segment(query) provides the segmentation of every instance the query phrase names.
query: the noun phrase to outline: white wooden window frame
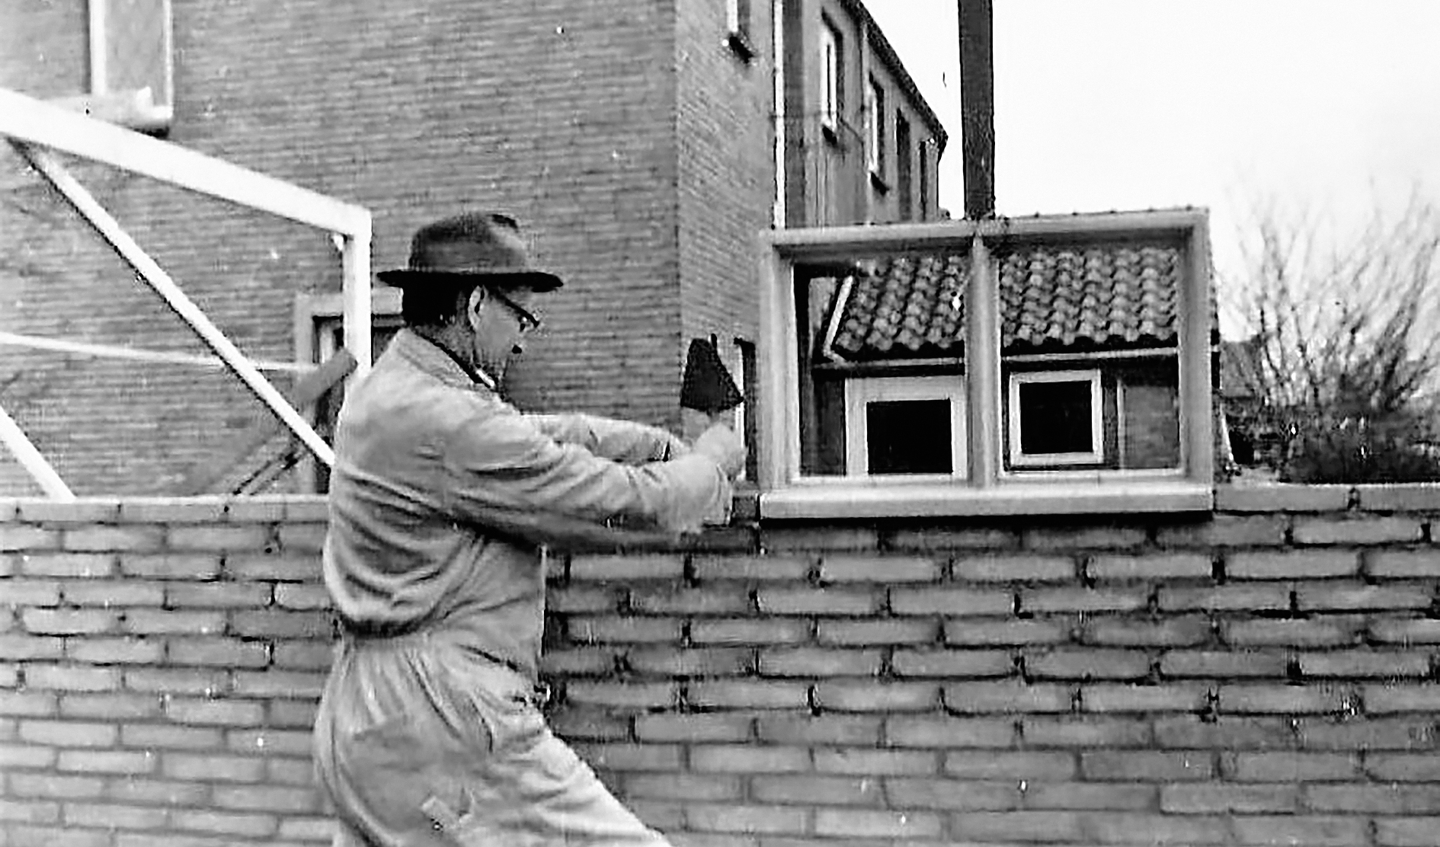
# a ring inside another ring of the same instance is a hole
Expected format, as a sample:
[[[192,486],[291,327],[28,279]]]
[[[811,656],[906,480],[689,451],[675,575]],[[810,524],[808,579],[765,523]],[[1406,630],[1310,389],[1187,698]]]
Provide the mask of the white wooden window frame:
[[[1098,369],[1019,372],[1010,373],[1008,388],[1009,458],[1012,467],[1051,467],[1096,464],[1104,462],[1103,398],[1100,373]],[[1020,393],[1023,385],[1060,383],[1085,383],[1088,387],[1090,402],[1090,431],[1092,450],[1085,452],[1030,454],[1024,452],[1021,438],[1024,422],[1021,414]]]
[[[841,38],[833,23],[829,19],[822,16],[819,34],[819,52],[820,114],[822,126],[834,132],[838,130],[841,109],[840,100],[842,94],[840,74],[842,73]]]
[[[883,182],[885,177],[884,169],[885,113],[885,95],[879,81],[872,76],[867,82],[865,106],[866,110],[867,142],[867,165],[871,174]]]
[[[355,376],[363,375],[371,366],[370,271],[372,220],[369,210],[183,147],[0,87],[0,133],[75,209],[224,363],[294,434],[318,460],[333,464],[333,452],[307,421],[183,291],[179,286],[63,164],[56,152],[95,162],[330,232],[341,257],[345,346],[356,359]],[[5,411],[0,408],[0,438],[52,499],[70,500],[75,497],[54,470]]]
[[[964,378],[958,375],[866,377],[846,379],[845,385],[846,431],[846,476],[880,480],[893,479],[911,482],[944,481],[955,478],[964,478],[967,474],[966,426]],[[866,407],[872,402],[943,400],[949,402],[951,435],[950,452],[952,470],[950,474],[872,474],[868,472],[869,463],[868,442],[869,431]]]
[[[1128,213],[1084,214],[842,227],[781,229],[762,233],[758,400],[756,410],[760,515],[769,518],[923,517],[928,516],[1204,511],[1213,508],[1213,457],[1211,403],[1208,215],[1201,209],[1179,209]],[[1055,243],[1069,245],[1085,240],[1124,241],[1175,240],[1183,249],[1177,325],[1180,461],[1176,470],[1142,474],[1103,470],[1077,470],[1043,474],[1007,474],[1002,465],[999,275],[993,252],[1009,243]],[[942,250],[970,252],[973,283],[967,292],[965,338],[966,478],[919,483],[891,477],[861,479],[801,474],[800,357],[795,307],[795,265],[841,263],[863,256]]]
[[[54,100],[57,104],[115,124],[142,131],[152,132],[168,128],[174,119],[174,56],[173,13],[171,0],[159,0],[161,20],[156,22],[161,28],[163,63],[159,88],[121,89],[113,85],[109,65],[110,46],[117,29],[112,23],[111,0],[86,0],[88,40],[88,94]]]

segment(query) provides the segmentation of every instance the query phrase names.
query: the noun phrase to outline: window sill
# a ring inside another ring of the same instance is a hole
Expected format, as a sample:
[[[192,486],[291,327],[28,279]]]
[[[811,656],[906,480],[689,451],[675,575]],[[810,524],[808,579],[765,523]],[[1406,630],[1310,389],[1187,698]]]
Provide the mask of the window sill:
[[[1188,480],[1166,479],[1098,483],[1082,482],[1005,483],[992,488],[982,489],[939,483],[914,484],[798,486],[760,494],[759,513],[761,519],[974,516],[1156,512],[1208,512],[1214,508],[1213,486]]]
[[[111,123],[137,131],[152,134],[163,133],[169,129],[173,120],[173,109],[167,105],[154,104],[151,91],[148,87],[143,89],[98,95],[82,95],[51,100],[53,104]]]

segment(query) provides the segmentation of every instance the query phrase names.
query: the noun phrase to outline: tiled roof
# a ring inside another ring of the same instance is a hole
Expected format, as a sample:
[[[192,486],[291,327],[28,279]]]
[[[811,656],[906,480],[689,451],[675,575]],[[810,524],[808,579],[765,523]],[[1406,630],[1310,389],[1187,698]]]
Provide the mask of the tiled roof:
[[[1019,248],[1000,255],[1001,347],[1006,353],[1077,352],[1176,345],[1182,264],[1178,246],[1095,244],[1071,247],[1041,246]],[[827,353],[847,361],[865,361],[960,356],[964,336],[963,293],[971,278],[968,254],[903,255],[859,265],[850,284],[839,286],[831,314]]]

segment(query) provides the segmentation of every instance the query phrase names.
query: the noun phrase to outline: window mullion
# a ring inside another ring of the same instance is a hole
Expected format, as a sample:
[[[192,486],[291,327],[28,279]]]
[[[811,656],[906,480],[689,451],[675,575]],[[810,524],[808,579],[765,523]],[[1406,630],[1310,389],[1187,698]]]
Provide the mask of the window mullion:
[[[997,483],[1000,439],[999,324],[998,274],[987,246],[978,234],[972,239],[970,256],[971,274],[966,293],[965,312],[966,335],[964,353],[968,424],[969,476],[972,487],[991,487]]]
[[[107,6],[110,0],[91,0],[88,4],[88,36],[90,79],[90,94],[95,95],[103,95],[108,93],[108,39]]]

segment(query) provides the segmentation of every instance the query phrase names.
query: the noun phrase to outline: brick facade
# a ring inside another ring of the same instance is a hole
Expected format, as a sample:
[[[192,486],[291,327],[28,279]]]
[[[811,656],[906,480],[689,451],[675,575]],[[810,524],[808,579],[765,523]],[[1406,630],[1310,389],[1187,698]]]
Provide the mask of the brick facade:
[[[546,673],[559,692],[551,720],[631,805],[680,844],[764,847],[844,844],[1259,845],[1285,843],[1358,847],[1431,845],[1439,823],[1434,604],[1440,584],[1439,493],[1420,487],[1219,489],[1213,516],[1049,520],[733,525],[681,549],[553,557]],[[308,732],[333,640],[317,563],[325,510],[316,498],[247,500],[0,501],[0,844],[187,845],[327,843],[330,826],[311,779]]]

